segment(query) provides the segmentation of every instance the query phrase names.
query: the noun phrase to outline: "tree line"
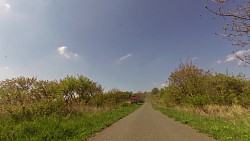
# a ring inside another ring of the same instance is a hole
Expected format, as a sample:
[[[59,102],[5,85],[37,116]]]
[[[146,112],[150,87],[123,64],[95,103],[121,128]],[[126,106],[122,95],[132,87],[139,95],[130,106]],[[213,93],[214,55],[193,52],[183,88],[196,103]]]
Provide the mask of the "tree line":
[[[152,89],[152,93],[154,94],[158,93],[160,95],[162,102],[168,106],[173,106],[177,105],[197,107],[202,107],[206,105],[226,105],[230,106],[235,104],[236,105],[240,105],[249,108],[250,106],[250,80],[246,78],[244,74],[233,75],[218,73],[214,73],[210,70],[206,71],[197,67],[191,63],[181,63],[178,69],[171,73],[168,79],[168,86],[158,91],[157,88]]]
[[[82,75],[78,75],[77,77],[73,76],[68,76],[63,79],[51,81],[45,80],[39,80],[35,77],[29,78],[25,77],[21,77],[9,79],[4,80],[0,82],[0,115],[10,115],[13,119],[17,121],[24,118],[29,119],[36,115],[49,115],[54,113],[67,115],[82,112],[86,107],[103,108],[112,109],[110,108],[115,108],[121,105],[125,105],[130,99],[132,92],[127,92],[121,91],[117,89],[113,89],[107,92],[104,92],[103,87],[99,84],[90,80],[86,77]]]

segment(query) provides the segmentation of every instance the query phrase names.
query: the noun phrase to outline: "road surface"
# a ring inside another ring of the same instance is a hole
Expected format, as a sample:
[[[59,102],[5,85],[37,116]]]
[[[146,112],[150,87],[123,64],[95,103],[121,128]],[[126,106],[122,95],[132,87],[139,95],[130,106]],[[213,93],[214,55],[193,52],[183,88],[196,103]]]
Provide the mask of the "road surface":
[[[151,105],[150,102],[146,102],[141,108],[122,119],[111,126],[98,133],[93,137],[88,140],[91,141],[216,141],[212,138],[204,134],[199,133],[195,130],[185,125],[179,123],[171,119],[159,112],[154,110]]]

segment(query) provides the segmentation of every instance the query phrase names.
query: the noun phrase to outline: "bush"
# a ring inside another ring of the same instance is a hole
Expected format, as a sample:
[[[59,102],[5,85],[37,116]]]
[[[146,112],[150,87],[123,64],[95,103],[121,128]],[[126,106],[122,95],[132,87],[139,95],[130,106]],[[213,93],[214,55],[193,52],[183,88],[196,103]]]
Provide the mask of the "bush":
[[[72,76],[68,76],[65,78],[58,81],[49,81],[39,80],[38,81],[36,77],[30,78],[21,77],[9,79],[0,82],[0,94],[1,114],[6,114],[11,116],[13,120],[17,122],[21,120],[31,120],[35,116],[47,116],[53,114],[53,113],[70,115],[74,113],[82,112],[81,107],[85,106],[101,108],[106,107],[113,108],[117,107],[123,103],[129,100],[131,93],[129,92],[124,92],[114,89],[104,94],[102,86],[90,80],[86,77],[80,75],[76,77]]]
[[[180,64],[179,68],[175,71],[170,74],[169,81],[169,86],[164,88],[161,92],[164,93],[164,100],[168,106],[173,105],[180,105],[200,107],[211,104],[222,105],[231,105],[236,104],[247,107],[249,106],[250,98],[250,81],[246,79],[244,75],[240,74],[236,76],[232,75],[217,73],[214,74],[210,71],[205,71],[195,66],[191,63],[184,64]]]

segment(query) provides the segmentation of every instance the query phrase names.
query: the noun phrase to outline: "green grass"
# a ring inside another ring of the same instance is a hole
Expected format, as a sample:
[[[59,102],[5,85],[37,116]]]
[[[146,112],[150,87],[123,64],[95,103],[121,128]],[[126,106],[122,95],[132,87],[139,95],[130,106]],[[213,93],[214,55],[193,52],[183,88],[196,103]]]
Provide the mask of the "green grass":
[[[76,141],[85,140],[97,132],[109,126],[123,117],[136,110],[141,105],[131,105],[129,106],[124,106],[114,110],[102,112],[93,115],[89,114],[80,114],[72,116],[67,117],[63,117],[55,114],[53,115],[41,117],[37,117],[29,121],[24,120],[16,123],[10,118],[0,118],[0,141],[17,140],[15,141],[35,140],[33,141],[48,140],[72,140]]]
[[[158,110],[169,117],[181,122],[181,123],[186,124],[199,131],[208,134],[214,138],[223,141],[250,141],[250,129],[240,123],[234,123],[224,120],[226,119],[214,118],[216,117],[203,116],[196,114],[188,112],[181,111],[171,108],[162,108],[156,105],[157,104],[152,104],[154,108],[154,109]]]

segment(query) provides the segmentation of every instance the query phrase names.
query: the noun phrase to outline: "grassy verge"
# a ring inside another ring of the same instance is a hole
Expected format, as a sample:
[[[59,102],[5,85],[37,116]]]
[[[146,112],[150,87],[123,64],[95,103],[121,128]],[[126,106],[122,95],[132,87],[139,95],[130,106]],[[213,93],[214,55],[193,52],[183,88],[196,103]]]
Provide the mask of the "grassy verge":
[[[53,115],[41,117],[36,117],[30,121],[26,121],[26,120],[15,123],[12,119],[8,118],[0,118],[0,141],[17,140],[23,141],[28,140],[77,140],[75,141],[81,140],[85,140],[92,135],[97,132],[109,126],[123,117],[136,110],[141,105],[132,105],[128,106],[124,106],[114,110],[102,112],[95,114],[80,114],[72,116],[67,117],[63,117],[59,115]]]
[[[234,122],[236,123],[233,123],[224,119],[206,116],[202,116],[194,113],[181,111],[171,108],[162,108],[155,104],[152,104],[153,107],[169,117],[181,122],[181,123],[186,124],[199,131],[208,134],[216,139],[223,141],[250,141],[250,129],[245,126],[239,122],[240,123]]]

